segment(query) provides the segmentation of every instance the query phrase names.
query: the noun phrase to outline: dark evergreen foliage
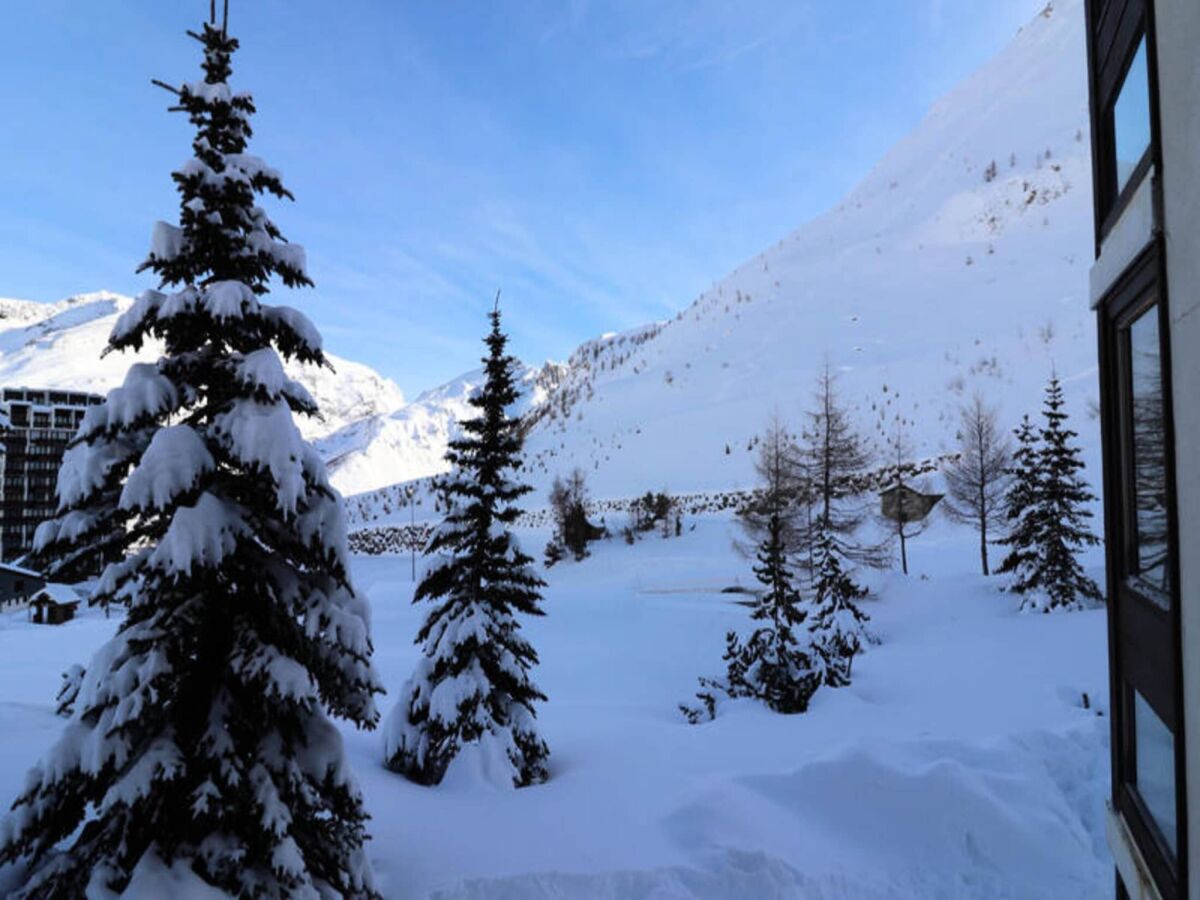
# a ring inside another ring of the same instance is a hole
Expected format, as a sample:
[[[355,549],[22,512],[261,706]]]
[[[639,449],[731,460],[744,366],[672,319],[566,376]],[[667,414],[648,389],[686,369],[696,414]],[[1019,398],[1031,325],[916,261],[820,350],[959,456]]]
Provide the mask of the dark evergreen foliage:
[[[767,533],[758,551],[754,574],[763,587],[754,603],[750,618],[757,625],[744,643],[735,632],[728,632],[724,659],[727,668],[724,679],[700,678],[701,689],[697,694],[701,708],[681,705],[680,709],[691,723],[697,723],[715,716],[717,693],[732,698],[747,697],[759,700],[775,712],[791,714],[806,711],[811,697],[824,681],[824,660],[812,645],[805,623],[806,615],[787,560],[782,521],[776,516],[769,521]]]
[[[1004,513],[1009,524],[1006,535],[999,543],[1010,548],[996,573],[1012,575],[1011,589],[1022,595],[1035,588],[1039,579],[1038,550],[1039,533],[1038,514],[1041,492],[1041,474],[1036,430],[1030,417],[1026,415],[1014,431],[1016,446],[1007,474],[1011,480],[1004,499]]]
[[[1041,584],[1046,596],[1045,609],[1084,607],[1086,601],[1098,602],[1103,599],[1101,591],[1092,579],[1085,574],[1077,558],[1078,552],[1085,547],[1099,545],[1099,538],[1091,531],[1088,521],[1094,516],[1087,505],[1099,499],[1090,490],[1082,475],[1085,465],[1080,457],[1081,449],[1074,441],[1078,434],[1068,427],[1061,383],[1054,377],[1047,388],[1043,411],[1045,424],[1040,433],[1041,445],[1039,460],[1041,471]]]
[[[278,173],[246,151],[254,102],[227,86],[237,41],[211,21],[194,37],[204,46],[203,80],[171,89],[195,129],[194,158],[172,174],[180,197],[179,226],[158,222],[145,268],[159,276],[161,290],[146,291],[114,327],[108,349],[137,348],[152,338],[166,347],[158,362],[132,365],[124,384],[87,413],[57,482],[63,512],[37,532],[38,552],[61,559],[98,553],[111,559],[92,600],[127,604],[126,619],[83,674],[70,720],[47,762],[34,768],[0,839],[0,863],[26,858],[30,866],[21,896],[60,899],[123,890],[142,861],[178,862],[205,882],[235,896],[277,898],[303,895],[376,896],[363,847],[366,814],[328,711],[369,729],[376,723],[373,694],[382,690],[371,666],[366,606],[349,583],[342,512],[319,457],[299,436],[292,414],[316,414],[313,398],[284,373],[279,356],[324,365],[319,334],[297,310],[263,303],[273,278],[290,287],[310,285],[301,248],[286,243],[257,201],[260,194],[291,198]]]
[[[490,314],[484,388],[469,401],[479,414],[462,424],[463,435],[451,442],[447,457],[454,471],[440,482],[443,504],[449,511],[426,551],[437,559],[419,585],[413,602],[431,601],[432,608],[416,639],[424,648],[416,671],[403,689],[386,726],[386,765],[421,784],[439,784],[452,760],[469,745],[478,744],[485,755],[504,768],[516,787],[546,780],[548,748],[535,729],[535,703],[547,699],[528,677],[538,655],[521,634],[517,615],[541,615],[541,579],[531,570],[531,558],[521,551],[510,529],[521,512],[515,503],[532,489],[512,478],[522,468],[520,421],[507,413],[517,396],[513,374],[515,360],[507,354],[498,308]]]
[[[593,525],[588,517],[588,495],[585,475],[581,469],[575,468],[566,480],[556,477],[553,482],[549,500],[555,527],[554,535],[545,548],[545,556],[548,566],[559,561],[569,552],[578,562],[589,555],[588,544],[605,536],[607,530],[602,526]]]
[[[1008,514],[1014,525],[1005,543],[1013,548],[999,570],[1015,574],[1011,589],[1022,595],[1022,608],[1059,609],[1077,609],[1102,600],[1102,592],[1077,561],[1079,550],[1100,543],[1086,522],[1093,516],[1087,505],[1097,499],[1080,474],[1085,467],[1074,439],[1078,435],[1068,427],[1062,388],[1057,377],[1052,377],[1047,387],[1042,414],[1045,423],[1034,439],[1032,424],[1026,419],[1017,431],[1018,445],[1013,472],[1015,481],[1008,497]]]
[[[868,615],[860,609],[858,602],[867,596],[867,591],[855,582],[844,569],[835,538],[831,532],[818,526],[815,542],[816,570],[814,574],[811,630],[816,644],[824,658],[825,681],[831,686],[843,686],[849,683],[853,659],[862,649],[869,636],[867,629]]]

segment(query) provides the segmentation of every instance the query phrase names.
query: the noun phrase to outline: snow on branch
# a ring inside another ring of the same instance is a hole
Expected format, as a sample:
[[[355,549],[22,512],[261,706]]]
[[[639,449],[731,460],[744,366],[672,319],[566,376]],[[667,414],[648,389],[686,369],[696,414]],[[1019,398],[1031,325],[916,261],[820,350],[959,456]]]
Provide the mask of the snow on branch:
[[[202,476],[214,469],[215,463],[201,436],[188,425],[181,424],[160,429],[155,433],[137,466],[130,475],[120,495],[119,508],[127,510],[164,509],[180,495],[194,489],[199,483]]]

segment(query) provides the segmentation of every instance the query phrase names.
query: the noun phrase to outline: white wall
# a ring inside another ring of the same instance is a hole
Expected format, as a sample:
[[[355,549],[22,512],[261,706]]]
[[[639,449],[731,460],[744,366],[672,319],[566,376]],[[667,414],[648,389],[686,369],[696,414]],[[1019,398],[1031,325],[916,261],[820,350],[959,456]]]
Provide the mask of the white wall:
[[[1189,841],[1190,900],[1200,900],[1200,4],[1195,0],[1156,0],[1160,111],[1162,121],[1163,187],[1175,429],[1181,572],[1182,643],[1184,655],[1185,742],[1189,752],[1187,765]]]

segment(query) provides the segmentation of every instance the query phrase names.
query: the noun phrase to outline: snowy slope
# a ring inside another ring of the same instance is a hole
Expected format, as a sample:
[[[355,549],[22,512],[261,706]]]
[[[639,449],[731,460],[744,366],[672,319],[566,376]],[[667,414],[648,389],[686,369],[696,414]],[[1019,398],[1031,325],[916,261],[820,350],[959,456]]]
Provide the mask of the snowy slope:
[[[318,441],[317,446],[329,466],[335,485],[345,494],[355,494],[443,472],[447,467],[444,457],[449,441],[459,433],[459,422],[475,414],[467,401],[483,385],[483,369],[476,369],[419,396],[415,401],[392,412],[368,416],[347,425]],[[516,415],[524,415],[540,407],[564,375],[565,368],[553,362],[537,368],[519,367],[517,380],[520,397],[513,410]]]
[[[1070,410],[1091,454],[1097,442],[1090,401],[1096,392],[1094,330],[1085,292],[1091,245],[1091,205],[1082,0],[1059,0],[1025,27],[1002,53],[940,101],[911,135],[897,145],[840,205],[794,232],[717,283],[672,320],[584,344],[569,360],[567,377],[540,410],[529,443],[531,469],[540,486],[577,463],[589,472],[596,495],[620,495],[661,488],[682,492],[745,486],[754,480],[748,442],[773,411],[799,426],[818,370],[826,358],[841,374],[841,390],[865,427],[880,440],[897,413],[911,421],[918,455],[937,453],[952,443],[957,405],[977,389],[1002,408],[1006,424],[1040,407],[1042,386],[1054,365],[1066,383]],[[998,174],[990,181],[984,175],[993,160]]]
[[[103,393],[120,384],[130,363],[136,360],[156,359],[160,348],[147,346],[139,353],[101,355],[116,318],[134,302],[129,298],[106,291],[75,296],[53,304],[0,298],[0,385],[77,389]],[[388,413],[403,405],[404,399],[398,386],[366,366],[330,355],[333,371],[307,366],[289,366],[289,373],[303,383],[320,405],[323,420],[299,419],[299,426],[307,438],[318,438],[366,417]]]

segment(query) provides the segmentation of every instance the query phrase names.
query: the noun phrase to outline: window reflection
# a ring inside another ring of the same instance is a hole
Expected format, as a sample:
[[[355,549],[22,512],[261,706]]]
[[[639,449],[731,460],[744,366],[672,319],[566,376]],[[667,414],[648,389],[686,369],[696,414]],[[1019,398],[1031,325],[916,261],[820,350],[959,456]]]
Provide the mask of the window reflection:
[[[1135,566],[1138,590],[1158,605],[1168,609],[1170,590],[1168,556],[1168,510],[1165,425],[1158,317],[1158,306],[1153,305],[1132,323],[1129,330],[1133,487],[1136,525]]]
[[[1177,833],[1174,743],[1173,735],[1139,692],[1134,691],[1134,723],[1136,768],[1135,783],[1139,795],[1172,854],[1177,854]]]
[[[1150,144],[1151,129],[1150,120],[1150,100],[1145,42],[1143,37],[1114,104],[1113,114],[1117,186],[1118,193],[1123,190]]]

